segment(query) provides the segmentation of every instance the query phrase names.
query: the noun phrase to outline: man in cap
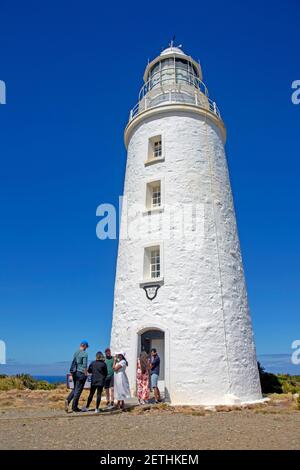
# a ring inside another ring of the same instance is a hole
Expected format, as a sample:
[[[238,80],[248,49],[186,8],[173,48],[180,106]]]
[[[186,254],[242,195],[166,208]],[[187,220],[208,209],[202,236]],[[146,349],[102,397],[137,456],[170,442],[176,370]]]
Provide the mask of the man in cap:
[[[74,354],[74,355],[70,371],[72,375],[74,387],[70,394],[65,402],[65,411],[68,412],[68,408],[72,400],[72,412],[79,412],[81,411],[78,406],[78,403],[84,387],[88,373],[88,355],[87,353],[88,343],[86,340],[82,340],[80,344],[80,348]]]

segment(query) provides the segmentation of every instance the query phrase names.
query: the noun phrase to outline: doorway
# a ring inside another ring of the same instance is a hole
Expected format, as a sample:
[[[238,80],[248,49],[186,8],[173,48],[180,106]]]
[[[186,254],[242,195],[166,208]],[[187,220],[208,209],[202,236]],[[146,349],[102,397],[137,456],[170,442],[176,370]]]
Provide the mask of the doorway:
[[[150,355],[151,349],[155,348],[160,358],[160,366],[159,383],[159,387],[163,390],[165,386],[165,339],[165,335],[163,331],[158,329],[149,329],[139,334],[139,343],[138,354],[143,351]]]

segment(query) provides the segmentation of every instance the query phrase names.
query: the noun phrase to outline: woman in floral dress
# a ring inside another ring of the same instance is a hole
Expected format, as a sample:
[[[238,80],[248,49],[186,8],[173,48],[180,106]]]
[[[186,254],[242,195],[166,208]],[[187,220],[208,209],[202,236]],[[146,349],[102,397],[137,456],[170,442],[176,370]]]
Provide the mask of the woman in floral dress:
[[[147,353],[144,351],[142,351],[137,361],[137,394],[138,400],[141,405],[147,403],[150,397],[150,389],[149,385],[150,375],[150,368],[151,368]]]

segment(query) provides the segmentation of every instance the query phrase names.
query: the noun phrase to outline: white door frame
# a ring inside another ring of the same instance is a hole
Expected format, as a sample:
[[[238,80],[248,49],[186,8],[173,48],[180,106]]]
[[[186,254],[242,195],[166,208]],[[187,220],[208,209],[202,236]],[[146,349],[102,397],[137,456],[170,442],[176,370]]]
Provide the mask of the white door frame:
[[[162,325],[159,325],[155,323],[149,323],[145,324],[141,324],[139,328],[135,329],[132,340],[133,342],[132,347],[132,351],[134,351],[135,359],[135,364],[138,356],[138,352],[140,345],[140,341],[141,335],[147,331],[152,330],[156,330],[164,332],[164,337],[165,371],[164,369],[165,394],[167,397],[171,396],[170,370],[170,335],[169,330]],[[131,384],[136,384],[136,368],[131,370]]]

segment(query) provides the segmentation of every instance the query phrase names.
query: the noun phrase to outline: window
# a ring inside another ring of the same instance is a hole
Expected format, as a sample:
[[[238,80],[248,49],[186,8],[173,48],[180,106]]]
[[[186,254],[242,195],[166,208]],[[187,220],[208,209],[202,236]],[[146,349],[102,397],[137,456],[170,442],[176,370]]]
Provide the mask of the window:
[[[158,185],[153,187],[152,190],[152,207],[159,207],[161,204],[161,195],[160,184]]]
[[[150,264],[150,277],[151,279],[160,277],[160,251],[159,247],[157,248],[151,249]]]
[[[162,205],[162,200],[161,181],[159,180],[147,183],[146,194],[146,210],[149,211],[160,208]]]
[[[147,159],[145,163],[155,163],[155,161],[159,161],[163,160],[163,152],[162,137],[163,136],[160,135],[152,137],[149,139],[148,148],[148,154]]]
[[[164,85],[173,84],[175,81],[175,66],[174,57],[170,58],[168,58],[163,60],[161,63],[161,84]]]
[[[161,266],[161,250],[159,245],[148,247],[144,248],[144,272],[143,276],[145,281],[155,280],[161,278],[162,271]]]
[[[153,156],[154,158],[158,158],[162,156],[162,144],[161,139],[154,142],[154,147]]]
[[[172,85],[176,83],[186,83],[197,86],[197,80],[194,79],[199,77],[199,73],[197,69],[191,62],[179,57],[172,57],[170,58],[166,58],[155,64],[149,73],[149,80],[150,90],[156,87],[163,85]]]

